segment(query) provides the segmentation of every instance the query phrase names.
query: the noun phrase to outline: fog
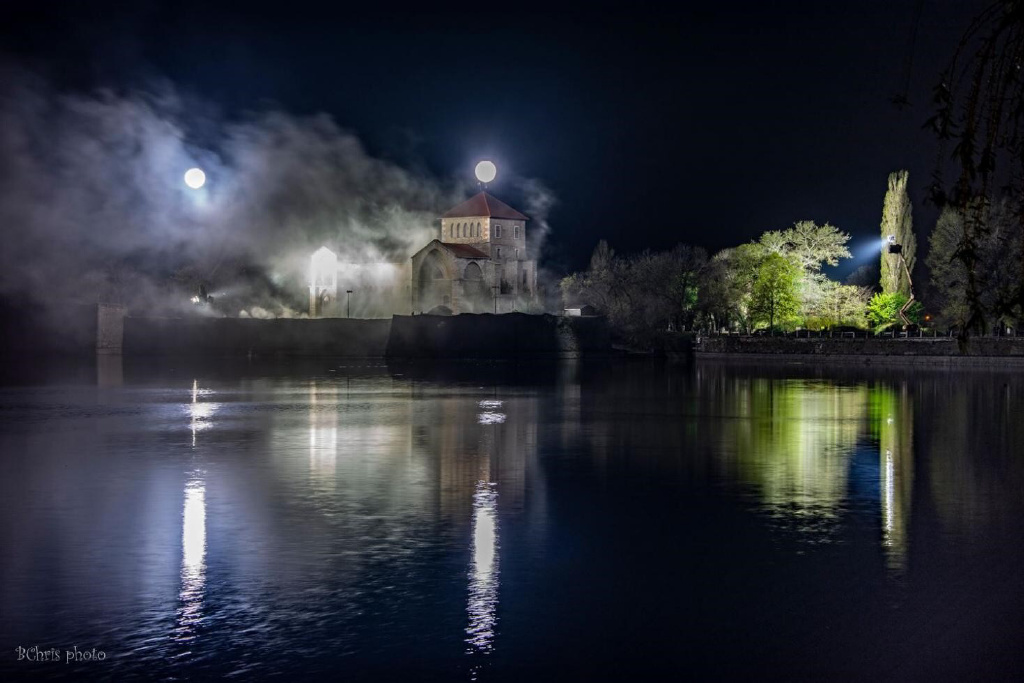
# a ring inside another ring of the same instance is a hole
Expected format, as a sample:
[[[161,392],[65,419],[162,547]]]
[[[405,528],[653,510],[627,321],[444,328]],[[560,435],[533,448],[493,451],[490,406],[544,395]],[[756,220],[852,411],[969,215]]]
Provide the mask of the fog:
[[[40,76],[16,65],[0,65],[0,224],[5,234],[0,256],[0,294],[6,299],[36,304],[118,302],[137,312],[165,315],[200,311],[189,300],[203,282],[218,304],[207,314],[266,317],[302,315],[306,309],[309,257],[322,244],[337,252],[341,264],[406,263],[411,254],[438,235],[437,216],[475,191],[471,182],[436,178],[370,155],[358,138],[327,115],[297,116],[272,107],[229,118],[218,113],[215,105],[182,95],[173,84],[161,81],[142,91],[60,92]],[[538,255],[548,231],[546,216],[554,197],[537,180],[512,180],[526,198],[524,210],[538,219],[531,223],[531,249]],[[206,171],[207,185],[195,191],[183,183],[183,172],[195,165]]]

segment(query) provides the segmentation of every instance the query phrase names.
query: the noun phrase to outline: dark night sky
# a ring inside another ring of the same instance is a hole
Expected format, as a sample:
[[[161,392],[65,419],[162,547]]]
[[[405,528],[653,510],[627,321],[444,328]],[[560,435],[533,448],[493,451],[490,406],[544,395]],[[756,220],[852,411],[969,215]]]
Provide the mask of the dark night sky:
[[[887,172],[909,167],[919,236],[935,217],[923,204],[923,191],[936,160],[935,141],[920,127],[929,114],[929,92],[979,3],[923,0],[911,75],[910,107],[899,111],[889,99],[901,89],[919,2],[735,2],[704,10],[668,9],[634,2],[606,12],[594,3],[572,10],[507,2],[435,10],[426,2],[407,10],[390,3],[312,5],[296,1],[107,3],[4,3],[0,13],[0,54],[34,65],[69,87],[136,86],[161,77],[218,106],[229,116],[271,103],[296,113],[330,112],[341,125],[357,133],[372,153],[444,178],[468,177],[477,158],[492,157],[504,174],[538,178],[557,194],[548,262],[558,268],[582,267],[601,236],[620,251],[667,247],[682,240],[717,250],[803,219],[829,221],[854,234],[853,246],[877,236]],[[500,178],[491,191],[515,204],[515,190]]]

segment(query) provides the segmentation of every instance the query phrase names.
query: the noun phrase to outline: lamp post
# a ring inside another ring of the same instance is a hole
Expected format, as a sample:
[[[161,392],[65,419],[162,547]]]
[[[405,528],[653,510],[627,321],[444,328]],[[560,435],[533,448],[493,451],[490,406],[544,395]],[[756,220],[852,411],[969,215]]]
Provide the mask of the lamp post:
[[[347,317],[351,319],[351,295],[353,292],[353,290],[347,290]]]
[[[500,285],[493,285],[491,287],[494,291],[494,314],[497,314],[497,302],[498,290],[500,289]]]

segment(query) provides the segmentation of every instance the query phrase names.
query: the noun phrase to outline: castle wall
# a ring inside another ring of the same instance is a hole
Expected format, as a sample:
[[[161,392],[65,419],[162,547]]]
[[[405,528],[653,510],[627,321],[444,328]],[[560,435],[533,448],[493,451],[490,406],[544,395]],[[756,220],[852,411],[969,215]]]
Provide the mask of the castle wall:
[[[513,313],[497,316],[489,314],[450,316],[394,316],[387,346],[387,357],[392,358],[441,358],[445,359],[574,357],[609,354],[611,350],[610,336],[605,318],[571,318],[558,316]]]
[[[125,317],[124,322],[123,355],[131,356],[202,356],[217,357],[240,356],[309,356],[378,357],[384,355],[391,324],[391,319],[374,320],[334,318],[324,319],[275,319],[267,320],[232,318],[157,318]]]

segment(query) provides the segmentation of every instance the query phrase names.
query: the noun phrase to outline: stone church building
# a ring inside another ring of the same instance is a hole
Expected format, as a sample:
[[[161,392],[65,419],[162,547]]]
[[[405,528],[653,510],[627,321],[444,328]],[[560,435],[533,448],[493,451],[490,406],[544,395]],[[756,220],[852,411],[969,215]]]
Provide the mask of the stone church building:
[[[441,218],[441,238],[431,240],[405,263],[353,264],[340,262],[336,254],[325,246],[311,256],[309,317],[385,317],[393,313],[424,313],[435,312],[468,313],[525,311],[536,299],[536,262],[527,257],[526,232],[528,217],[485,192],[481,192],[446,212]]]
[[[446,212],[441,219],[441,237],[430,242],[412,256],[412,304],[414,313],[426,313],[438,307],[448,308],[452,313],[507,312],[523,310],[536,299],[536,262],[528,258],[526,246],[526,226],[528,217],[485,192],[481,192]]]

